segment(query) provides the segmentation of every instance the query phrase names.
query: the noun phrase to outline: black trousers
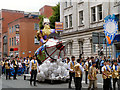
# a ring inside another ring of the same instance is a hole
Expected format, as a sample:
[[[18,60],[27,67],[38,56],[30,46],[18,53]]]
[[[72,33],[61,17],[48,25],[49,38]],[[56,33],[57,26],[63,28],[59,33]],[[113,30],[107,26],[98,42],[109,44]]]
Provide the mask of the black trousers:
[[[11,73],[10,74],[10,69],[6,69],[6,81],[8,79],[8,75],[9,75],[9,79],[10,79]]]
[[[117,78],[113,78],[113,90],[116,90],[116,82],[118,84],[119,83]]]
[[[88,75],[88,71],[85,71],[85,83],[87,84]]]
[[[110,87],[111,83],[111,79],[109,78],[105,79],[103,79],[103,90],[111,90],[111,85]]]
[[[14,74],[13,79],[17,79],[16,76],[17,76],[17,72],[18,68],[17,67],[13,68],[15,69],[15,73]]]
[[[71,86],[72,78],[74,78],[74,84],[75,82],[75,73],[71,73],[70,71],[69,76],[70,74],[69,85],[69,89]]]
[[[82,78],[80,77],[75,77],[75,90],[81,90],[82,84],[81,85]]]
[[[32,80],[34,80],[34,86],[35,84],[36,86],[36,82],[37,70],[32,70],[31,73],[30,83],[32,86]],[[34,75],[34,79],[33,78]]]
[[[100,66],[100,75],[102,72],[102,66]]]

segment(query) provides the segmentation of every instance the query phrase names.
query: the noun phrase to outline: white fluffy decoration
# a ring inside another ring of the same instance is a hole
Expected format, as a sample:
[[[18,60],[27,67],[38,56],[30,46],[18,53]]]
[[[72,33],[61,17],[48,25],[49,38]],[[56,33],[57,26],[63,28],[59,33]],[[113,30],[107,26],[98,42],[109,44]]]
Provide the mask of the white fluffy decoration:
[[[69,78],[69,74],[68,65],[67,64],[62,62],[62,59],[57,59],[57,61],[52,63],[53,62],[51,62],[48,60],[44,61],[44,63],[43,64],[39,66],[40,73],[38,73],[37,77],[38,81],[44,81],[45,79],[56,80],[65,80]]]

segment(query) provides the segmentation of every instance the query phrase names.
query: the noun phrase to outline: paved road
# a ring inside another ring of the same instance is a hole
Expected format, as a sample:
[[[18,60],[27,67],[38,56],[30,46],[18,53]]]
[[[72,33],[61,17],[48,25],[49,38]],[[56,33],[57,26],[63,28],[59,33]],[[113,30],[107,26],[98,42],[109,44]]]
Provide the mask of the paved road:
[[[19,79],[17,80],[6,80],[4,74],[2,77],[2,82],[0,82],[1,85],[2,83],[2,88],[68,88],[68,83],[55,84],[43,83],[37,83],[37,87],[31,86],[30,85],[28,80],[24,80],[24,77],[22,76],[16,77]],[[97,83],[98,81],[97,86],[98,84],[98,88],[102,88],[103,83],[102,82],[102,77],[99,73],[97,77],[98,77]],[[86,86],[85,81],[84,75],[85,76],[84,74],[83,76],[82,87],[85,88],[89,87],[88,86],[88,83]],[[74,87],[74,83],[72,83],[72,87]]]

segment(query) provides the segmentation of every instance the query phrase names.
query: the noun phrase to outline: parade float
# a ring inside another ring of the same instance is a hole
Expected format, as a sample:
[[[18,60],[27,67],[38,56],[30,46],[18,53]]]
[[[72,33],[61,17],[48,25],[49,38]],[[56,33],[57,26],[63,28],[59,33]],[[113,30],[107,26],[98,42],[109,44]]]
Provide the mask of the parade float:
[[[37,34],[37,38],[42,44],[42,46],[41,46],[36,50],[35,55],[36,55],[38,59],[38,63],[40,61],[42,61],[42,65],[39,66],[39,71],[40,71],[37,76],[38,81],[53,80],[60,80],[64,81],[68,79],[69,78],[69,74],[68,65],[66,63],[62,62],[62,60],[65,56],[65,49],[68,42],[65,42],[61,41],[59,36],[56,30],[55,29],[51,29],[50,27],[50,23],[49,19],[45,18],[44,17],[43,26],[44,24],[44,29],[42,30],[38,30]]]

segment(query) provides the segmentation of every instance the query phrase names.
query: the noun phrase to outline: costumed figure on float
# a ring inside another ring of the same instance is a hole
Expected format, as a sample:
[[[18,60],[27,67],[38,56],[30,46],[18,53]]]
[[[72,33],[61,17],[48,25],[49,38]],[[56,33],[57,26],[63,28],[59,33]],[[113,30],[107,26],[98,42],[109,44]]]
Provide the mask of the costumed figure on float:
[[[67,63],[63,63],[61,59],[65,57],[65,50],[66,46],[68,43],[69,42],[65,42],[61,41],[59,36],[56,30],[55,29],[51,29],[50,27],[50,23],[49,19],[45,18],[44,17],[43,26],[44,24],[44,29],[42,30],[38,30],[37,34],[37,38],[42,44],[42,46],[41,46],[36,50],[35,55],[36,55],[38,59],[38,63],[39,61],[43,62],[42,65],[39,66],[40,74],[39,72],[37,76],[38,80],[39,81],[43,81],[47,79],[52,80],[65,80],[69,78],[69,72]]]

